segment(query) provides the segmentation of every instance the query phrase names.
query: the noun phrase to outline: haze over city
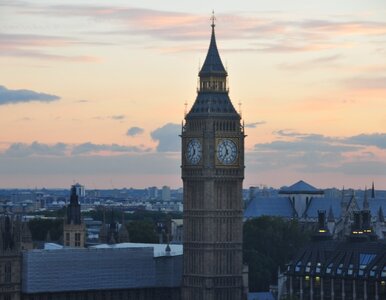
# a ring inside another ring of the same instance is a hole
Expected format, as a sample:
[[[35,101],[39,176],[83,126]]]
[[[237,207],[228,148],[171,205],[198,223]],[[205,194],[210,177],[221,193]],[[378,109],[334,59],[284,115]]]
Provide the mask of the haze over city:
[[[90,188],[102,188],[159,185],[181,186],[180,171],[181,150],[179,136],[185,109],[189,110],[195,99],[198,68],[205,58],[209,40],[211,10],[215,9],[217,42],[229,75],[230,96],[235,107],[241,110],[246,129],[246,175],[244,186],[263,184],[278,187],[303,179],[319,187],[364,187],[374,181],[379,189],[386,189],[386,21],[386,3],[382,1],[299,1],[212,1],[208,2],[154,1],[81,1],[17,1],[3,1],[0,11],[0,127],[0,187],[62,187],[78,181]]]

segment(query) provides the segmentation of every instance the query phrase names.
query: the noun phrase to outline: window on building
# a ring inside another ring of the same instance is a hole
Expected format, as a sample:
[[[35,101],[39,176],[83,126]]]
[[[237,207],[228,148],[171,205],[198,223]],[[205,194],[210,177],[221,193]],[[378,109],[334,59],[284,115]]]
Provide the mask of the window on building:
[[[354,274],[353,273],[353,264],[350,264],[348,268],[347,274],[350,275]]]
[[[302,264],[301,260],[300,262],[299,260],[295,267],[295,272],[299,272],[301,268]]]
[[[79,233],[75,233],[75,245],[76,247],[80,247],[81,243],[81,234]]]
[[[327,272],[325,273],[330,274],[332,269],[333,263],[331,263],[327,266],[326,271]]]
[[[5,271],[4,282],[6,283],[10,283],[12,280],[12,267],[11,262],[7,262],[5,265]]]
[[[384,266],[381,273],[381,277],[384,277],[382,278],[386,277],[386,266]]]
[[[70,246],[70,234],[68,231],[66,234],[66,242],[65,240],[66,246]]]
[[[311,266],[311,262],[308,262],[305,269],[305,272],[310,272]]]
[[[337,269],[336,274],[341,275],[342,273],[343,263],[339,264],[339,265]]]
[[[316,266],[316,270],[315,268],[316,273],[320,273],[322,264],[319,262],[318,262]]]
[[[377,268],[377,265],[373,266],[373,268],[371,270],[369,275],[372,277],[375,277]]]
[[[11,295],[7,294],[8,295],[4,295],[4,300],[11,300]]]

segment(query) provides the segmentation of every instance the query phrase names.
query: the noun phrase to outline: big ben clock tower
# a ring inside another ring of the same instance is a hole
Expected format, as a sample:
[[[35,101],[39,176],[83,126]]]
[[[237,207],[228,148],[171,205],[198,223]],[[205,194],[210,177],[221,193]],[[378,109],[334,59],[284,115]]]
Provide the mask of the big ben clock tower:
[[[199,73],[199,86],[196,101],[186,116],[182,131],[182,176],[184,192],[184,239],[183,244],[184,250],[182,300],[242,300],[242,182],[244,178],[244,129],[240,122],[241,118],[232,104],[228,94],[227,79],[227,73],[220,58],[216,43],[214,18],[213,17],[211,39],[209,49],[204,63]]]

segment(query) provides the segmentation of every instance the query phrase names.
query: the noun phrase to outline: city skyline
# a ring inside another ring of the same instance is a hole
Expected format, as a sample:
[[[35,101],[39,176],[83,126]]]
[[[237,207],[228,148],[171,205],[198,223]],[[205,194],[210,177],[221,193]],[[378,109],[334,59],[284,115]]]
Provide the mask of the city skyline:
[[[210,12],[215,8],[217,41],[220,53],[229,73],[230,97],[236,109],[240,101],[246,129],[246,176],[244,186],[264,184],[275,187],[291,184],[302,179],[318,187],[369,187],[373,180],[377,189],[386,189],[386,114],[384,109],[386,92],[386,24],[383,20],[386,6],[381,0],[368,3],[361,1],[324,2],[312,1],[272,1],[268,4],[245,1],[243,5],[231,2],[192,3],[145,1],[133,1],[129,7],[124,0],[103,4],[90,0],[82,2],[68,1],[64,5],[58,1],[5,1],[0,14],[0,61],[2,65],[0,88],[1,127],[6,128],[0,135],[0,187],[61,187],[78,180],[88,188],[141,187],[152,185],[178,187],[182,185],[180,177],[180,133],[186,102],[188,111],[195,100],[198,69],[205,58],[210,36]]]

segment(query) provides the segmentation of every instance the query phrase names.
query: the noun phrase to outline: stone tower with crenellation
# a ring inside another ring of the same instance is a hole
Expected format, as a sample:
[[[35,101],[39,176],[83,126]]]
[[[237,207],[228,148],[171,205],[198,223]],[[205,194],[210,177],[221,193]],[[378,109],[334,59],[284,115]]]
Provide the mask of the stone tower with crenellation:
[[[182,176],[184,192],[184,221],[183,244],[184,250],[182,300],[238,300],[243,299],[242,272],[242,184],[244,177],[244,129],[241,123],[241,117],[232,104],[228,94],[227,77],[227,72],[222,63],[216,44],[214,19],[213,17],[210,45],[205,61],[199,73],[199,86],[196,99],[190,111],[186,115],[182,130]]]
[[[86,228],[84,223],[81,217],[81,207],[79,201],[79,197],[77,193],[77,186],[73,185],[71,188],[70,203],[67,207],[67,215],[64,221],[63,232],[63,236],[64,246],[69,247],[85,247],[86,232]]]

